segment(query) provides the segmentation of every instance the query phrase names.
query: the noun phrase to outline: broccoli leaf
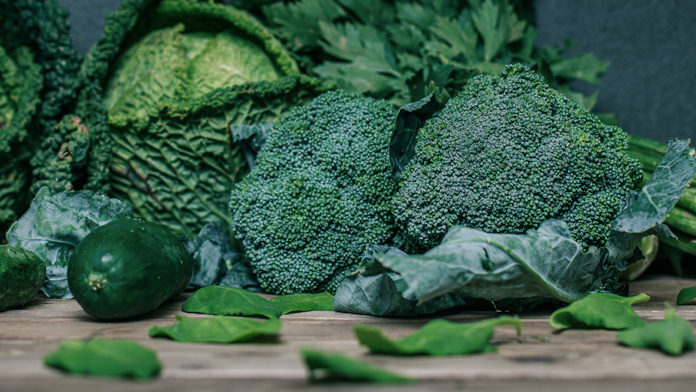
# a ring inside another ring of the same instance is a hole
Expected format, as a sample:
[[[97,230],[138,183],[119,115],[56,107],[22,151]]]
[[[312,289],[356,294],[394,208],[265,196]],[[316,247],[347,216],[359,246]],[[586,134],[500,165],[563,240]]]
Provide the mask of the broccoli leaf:
[[[677,305],[681,305],[686,303],[696,298],[696,286],[692,286],[694,287],[690,287],[682,289],[681,289],[677,297],[676,303]]]
[[[73,298],[68,288],[67,273],[68,261],[75,247],[92,230],[114,220],[131,218],[131,207],[118,200],[95,194],[90,191],[68,192],[53,194],[46,188],[42,188],[37,194],[27,212],[11,226],[7,234],[8,245],[19,246],[33,252],[43,260],[47,267],[46,278],[42,290],[49,298]]]
[[[673,355],[680,355],[685,351],[690,351],[694,350],[695,344],[695,339],[693,329],[690,322],[682,318],[677,317],[674,308],[668,307],[665,311],[665,319],[648,325],[618,332],[617,337],[621,343],[630,347],[645,348],[654,348],[659,349],[668,354]]]
[[[407,256],[404,252],[396,248],[383,245],[371,245],[363,255],[362,266],[355,273],[344,278],[336,292],[333,305],[336,311],[341,312],[363,314],[369,314],[377,316],[406,317],[415,317],[465,305],[467,302],[463,296],[455,294],[448,294],[433,300],[421,303],[414,297],[406,298],[403,291],[408,288],[403,281],[401,275],[391,272],[383,272],[381,265],[371,262],[376,254],[385,254]]]
[[[355,325],[354,329],[359,342],[370,349],[374,353],[380,354],[401,355],[463,355],[475,353],[495,351],[495,347],[489,343],[496,326],[505,325],[514,325],[519,336],[522,330],[522,324],[518,317],[501,316],[492,319],[471,323],[455,323],[440,319],[434,320],[426,324],[416,332],[398,340],[394,340],[385,335],[380,328],[361,324]]]
[[[69,373],[116,377],[123,377],[145,379],[158,375],[161,370],[161,366],[155,352],[133,341],[119,340],[94,339],[86,341],[68,340],[61,342],[59,348],[45,357],[43,362],[48,366],[63,370]]]
[[[204,318],[193,318],[176,315],[177,323],[171,326],[165,327],[152,326],[148,334],[153,337],[166,337],[179,342],[231,343],[248,341],[260,335],[275,335],[279,333],[282,325],[281,321],[277,319],[271,319],[265,322],[261,322],[246,318],[228,317],[221,316]]]
[[[563,58],[556,62],[550,65],[551,71],[555,77],[560,77],[564,78],[581,80],[595,84],[600,84],[600,78],[609,66],[609,62],[600,59],[589,53],[584,53],[568,58]]]
[[[294,294],[278,296],[271,299],[270,302],[277,307],[282,315],[290,313],[313,311],[333,311],[334,309],[332,304],[333,302],[334,296],[327,292],[316,294]]]
[[[640,294],[633,297],[624,297],[608,293],[594,293],[552,313],[550,321],[551,326],[556,329],[583,328],[627,329],[646,325],[646,322],[637,315],[631,306],[637,303],[648,301],[650,297],[644,294]]]
[[[258,295],[239,288],[220,286],[206,286],[197,291],[182,304],[182,311],[192,313],[201,313],[214,315],[237,316],[260,316],[270,318],[277,318],[281,315],[281,311],[274,304]]]
[[[239,288],[222,286],[208,286],[199,290],[182,304],[183,312],[236,316],[260,316],[270,318],[277,318],[284,314],[320,310],[327,311],[332,309],[333,296],[328,293],[312,294],[293,294],[274,297],[269,301],[254,293]]]
[[[414,155],[418,131],[424,125],[427,120],[435,115],[442,107],[445,102],[441,102],[436,98],[433,92],[422,99],[418,101],[401,106],[398,110],[393,133],[390,142],[390,157],[392,165],[394,178],[398,178],[405,167]]]
[[[412,379],[377,367],[340,354],[332,354],[313,349],[303,348],[300,352],[310,374],[310,379],[315,380],[354,381],[384,383],[401,383],[412,382]]]

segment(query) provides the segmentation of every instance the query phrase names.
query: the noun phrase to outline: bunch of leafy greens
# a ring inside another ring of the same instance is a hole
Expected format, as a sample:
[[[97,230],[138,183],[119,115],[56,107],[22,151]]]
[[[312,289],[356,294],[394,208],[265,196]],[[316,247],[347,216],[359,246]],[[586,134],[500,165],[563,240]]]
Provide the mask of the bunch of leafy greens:
[[[81,61],[72,47],[66,11],[53,0],[20,0],[14,1],[0,0],[0,159],[3,163],[0,167],[0,242],[9,224],[25,211],[31,199],[29,192],[32,176],[30,161],[41,140],[48,138],[63,109],[75,97],[74,78]]]
[[[249,168],[241,140],[254,136],[250,126],[274,121],[295,105],[300,105],[327,89],[319,80],[300,75],[295,62],[276,39],[251,15],[227,5],[191,0],[125,0],[107,21],[104,34],[88,54],[81,69],[79,81],[81,94],[72,112],[56,130],[50,145],[46,144],[37,158],[38,174],[34,187],[48,186],[52,190],[85,189],[111,195],[129,203],[135,217],[163,224],[176,233],[192,238],[205,223],[213,221],[228,223],[227,204],[231,187],[247,173]],[[80,133],[81,125],[88,132]]]
[[[546,78],[551,86],[576,100],[589,110],[595,105],[597,94],[586,96],[570,88],[569,82],[576,80],[597,84],[609,64],[586,52],[569,57],[565,54],[573,46],[569,42],[562,48],[534,47],[536,32],[532,22],[530,2],[517,0],[480,0],[458,1],[447,0],[367,1],[343,0],[299,0],[268,3],[252,1],[237,2],[238,6],[249,8],[265,21],[297,57],[304,71],[335,81],[344,90],[361,92],[373,97],[384,98],[400,105],[420,99],[436,85],[452,92],[460,90],[470,77],[480,74],[499,74],[507,63],[525,63]]]
[[[68,262],[74,249],[83,238],[93,230],[113,220],[130,218],[131,208],[124,203],[89,191],[51,193],[48,188],[42,188],[37,194],[26,213],[10,227],[7,233],[8,245],[18,246],[33,252],[46,264],[46,279],[41,290],[50,298],[73,298],[68,286],[67,273]]]
[[[510,300],[505,307],[520,308],[545,298],[573,302],[592,292],[615,289],[617,274],[641,256],[636,244],[649,234],[672,235],[662,222],[696,172],[696,160],[687,141],[672,140],[662,161],[644,188],[630,192],[636,176],[640,177],[640,167],[625,156],[626,140],[620,129],[603,125],[575,103],[544,86],[539,78],[523,67],[510,65],[500,77],[480,76],[472,81],[461,95],[448,102],[448,107],[429,120],[417,108],[427,108],[430,97],[419,102],[406,120],[421,116],[420,121],[400,121],[392,139],[392,161],[400,180],[400,190],[394,200],[397,223],[401,222],[405,244],[417,244],[424,248],[441,238],[441,243],[420,256],[391,251],[376,255],[355,274],[343,280],[336,294],[334,305],[337,310],[374,314],[373,310],[390,310],[385,315],[402,315],[407,312],[392,304],[402,304],[407,307],[437,299],[433,310],[441,309],[443,297],[492,301]],[[382,282],[393,281],[386,291],[365,282],[374,280],[379,275]]]

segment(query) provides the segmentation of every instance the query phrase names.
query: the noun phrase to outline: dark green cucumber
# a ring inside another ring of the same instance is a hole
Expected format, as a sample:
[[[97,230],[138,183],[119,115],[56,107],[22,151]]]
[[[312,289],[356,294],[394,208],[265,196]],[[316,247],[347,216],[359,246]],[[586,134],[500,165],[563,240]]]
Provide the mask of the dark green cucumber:
[[[32,252],[19,247],[9,246],[0,246],[0,311],[5,309],[23,305],[37,294],[43,284],[46,277],[46,267],[44,263],[37,255]]]
[[[186,249],[178,238],[160,224],[139,220],[116,220],[98,228],[88,234],[76,247],[70,259],[68,267],[68,284],[75,298],[85,311],[95,317],[103,319],[119,319],[133,317],[147,313],[183,291],[191,276],[191,267]]]

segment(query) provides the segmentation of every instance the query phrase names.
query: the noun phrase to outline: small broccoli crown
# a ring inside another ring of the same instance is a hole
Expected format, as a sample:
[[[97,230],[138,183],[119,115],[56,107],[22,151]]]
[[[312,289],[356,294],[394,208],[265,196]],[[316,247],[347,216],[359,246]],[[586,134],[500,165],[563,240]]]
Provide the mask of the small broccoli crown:
[[[473,78],[458,96],[450,100],[440,114],[426,123],[419,133],[415,156],[403,171],[399,191],[393,201],[397,223],[403,231],[407,246],[413,251],[428,249],[438,244],[451,225],[463,225],[494,233],[521,233],[539,226],[546,219],[557,218],[568,222],[572,237],[585,246],[603,245],[608,238],[611,222],[641,178],[641,165],[626,154],[627,136],[619,127],[606,125],[573,101],[547,86],[541,77],[522,65],[511,65],[499,76],[481,76]]]
[[[307,106],[297,108],[277,123],[258,157],[255,169],[233,190],[230,206],[233,217],[232,226],[263,289],[276,294],[335,291],[341,279],[354,269],[367,244],[384,243],[393,235],[394,227],[390,209],[390,200],[397,184],[392,180],[388,149],[396,110],[386,102],[334,90],[319,96]]]

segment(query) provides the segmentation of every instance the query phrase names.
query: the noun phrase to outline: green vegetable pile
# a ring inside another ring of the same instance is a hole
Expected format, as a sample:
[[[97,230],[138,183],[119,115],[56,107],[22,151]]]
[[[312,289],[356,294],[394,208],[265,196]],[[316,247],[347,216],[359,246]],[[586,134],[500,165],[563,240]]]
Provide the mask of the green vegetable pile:
[[[33,181],[31,162],[43,142],[48,144],[54,127],[75,95],[75,77],[81,62],[72,46],[66,12],[53,0],[1,0],[0,5],[0,159],[3,163],[0,167],[0,240],[4,235],[8,226],[26,210],[31,200],[29,189]]]

